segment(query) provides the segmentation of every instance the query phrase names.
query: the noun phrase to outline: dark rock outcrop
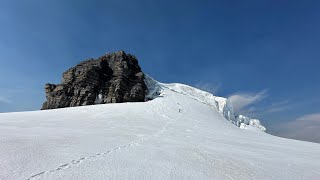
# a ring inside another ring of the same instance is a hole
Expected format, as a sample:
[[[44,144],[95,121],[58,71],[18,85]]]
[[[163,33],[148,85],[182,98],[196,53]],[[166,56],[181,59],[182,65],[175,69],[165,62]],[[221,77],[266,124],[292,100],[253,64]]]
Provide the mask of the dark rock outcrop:
[[[123,51],[119,51],[119,52],[107,54],[97,59],[90,59],[83,62],[63,73],[62,83],[57,85],[51,84],[46,84],[45,89],[47,101],[43,104],[42,109],[52,109],[88,105],[108,103],[135,102],[139,102],[144,101],[147,88],[144,82],[144,75],[138,63],[137,59],[133,55],[127,54]]]

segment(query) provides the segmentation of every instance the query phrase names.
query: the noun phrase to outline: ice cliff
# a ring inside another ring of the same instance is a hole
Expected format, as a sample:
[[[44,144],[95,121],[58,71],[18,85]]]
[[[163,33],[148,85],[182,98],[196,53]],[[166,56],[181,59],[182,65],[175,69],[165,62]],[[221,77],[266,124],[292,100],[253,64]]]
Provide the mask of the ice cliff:
[[[261,124],[260,120],[250,118],[246,116],[237,114],[233,109],[232,103],[229,99],[212,95],[212,94],[184,84],[174,83],[167,84],[158,82],[147,75],[145,75],[145,83],[147,87],[148,91],[147,96],[146,94],[146,99],[153,99],[158,96],[162,96],[162,90],[166,88],[178,93],[183,94],[189,97],[207,105],[218,111],[224,118],[240,128],[245,129],[248,127],[256,128],[266,133],[266,128]]]

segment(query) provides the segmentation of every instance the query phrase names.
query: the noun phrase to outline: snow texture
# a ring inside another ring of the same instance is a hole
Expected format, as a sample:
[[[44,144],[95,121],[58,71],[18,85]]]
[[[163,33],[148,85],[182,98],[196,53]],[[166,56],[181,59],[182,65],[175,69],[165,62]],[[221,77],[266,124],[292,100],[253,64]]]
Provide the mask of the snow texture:
[[[146,102],[106,104],[41,111],[10,113],[0,114],[0,180],[53,179],[83,180],[90,179],[135,179],[139,180],[160,179],[241,179],[245,180],[258,179],[298,179],[315,180],[320,178],[320,144],[318,144],[276,137],[262,132],[257,126],[260,122],[243,118],[233,119],[231,115],[228,122],[225,117],[232,113],[232,108],[228,106],[229,102],[223,98],[219,98],[186,85],[176,84],[162,84],[154,81],[148,83],[153,86],[149,93],[151,100]],[[242,121],[239,125],[242,129],[229,122]]]

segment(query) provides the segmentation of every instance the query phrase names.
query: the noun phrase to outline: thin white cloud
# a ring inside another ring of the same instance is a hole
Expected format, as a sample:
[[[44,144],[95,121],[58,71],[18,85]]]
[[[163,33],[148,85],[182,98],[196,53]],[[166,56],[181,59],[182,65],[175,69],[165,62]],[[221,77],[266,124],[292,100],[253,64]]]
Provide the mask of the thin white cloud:
[[[271,113],[279,112],[284,111],[290,108],[288,106],[284,106],[282,107],[271,107],[269,110],[268,108],[266,112]]]
[[[6,104],[11,103],[11,100],[5,97],[1,96],[0,97],[0,103],[8,103]]]
[[[304,121],[319,122],[320,124],[320,113],[312,113],[314,114],[309,114],[302,116],[298,118],[297,117],[297,121]]]
[[[219,83],[204,82],[200,82],[196,84],[195,85],[196,89],[197,88],[213,94],[214,95],[218,92],[221,86]]]
[[[264,112],[271,113],[272,113],[284,111],[289,109],[292,108],[292,104],[288,102],[290,101],[287,100],[286,101],[282,101],[273,103],[269,106],[265,108],[267,110]]]
[[[281,131],[278,135],[289,138],[307,141],[310,141],[320,143],[320,113],[314,113],[312,114],[307,114],[300,117],[290,122],[284,123],[281,127]]]
[[[235,111],[236,112],[240,113],[241,112],[248,111],[252,111],[252,107],[248,107],[262,100],[266,97],[267,97],[267,91],[265,90],[263,90],[257,93],[239,93],[231,95],[229,98],[231,101]]]

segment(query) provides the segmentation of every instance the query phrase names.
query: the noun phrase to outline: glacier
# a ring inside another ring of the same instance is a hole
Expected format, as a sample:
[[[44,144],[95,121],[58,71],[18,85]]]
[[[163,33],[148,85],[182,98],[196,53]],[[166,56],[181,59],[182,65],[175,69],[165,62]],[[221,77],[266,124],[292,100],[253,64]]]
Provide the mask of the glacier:
[[[184,84],[177,83],[167,84],[161,83],[155,80],[149,76],[145,74],[145,83],[149,90],[147,97],[149,99],[153,99],[159,96],[163,90],[166,88],[178,93],[183,94],[209,106],[213,108],[223,115],[226,119],[235,125],[243,129],[247,128],[249,126],[256,128],[266,133],[266,128],[262,125],[259,119],[252,119],[246,116],[238,114],[234,112],[231,100],[226,98],[222,97],[215,96],[210,93],[206,92]]]
[[[144,180],[155,179],[188,179],[203,180],[212,179],[267,180],[271,179],[310,180],[317,180],[320,176],[320,144],[277,137],[263,132],[259,121],[235,114],[228,100],[182,84],[166,84],[157,82],[147,77],[146,84],[150,87],[146,102],[103,104],[50,110],[8,113],[0,113],[0,180],[33,180],[37,179],[48,180],[66,179],[71,180],[102,179],[123,179]]]

